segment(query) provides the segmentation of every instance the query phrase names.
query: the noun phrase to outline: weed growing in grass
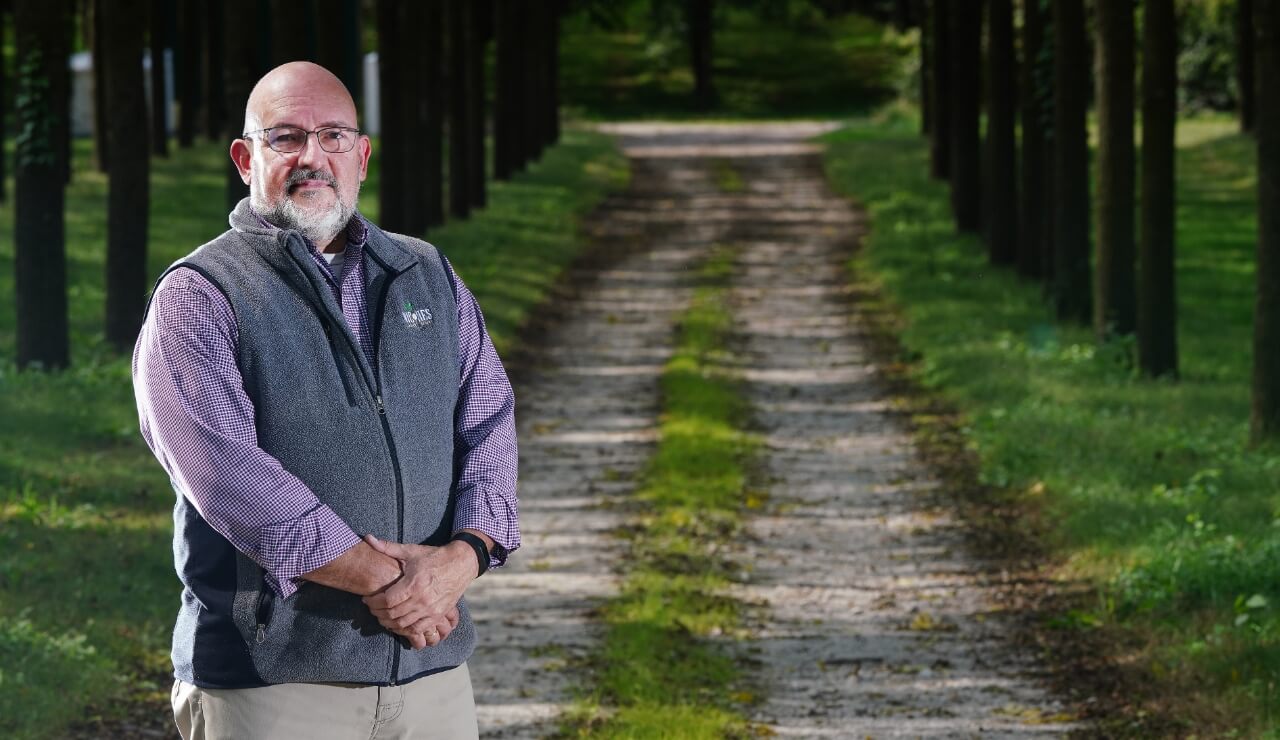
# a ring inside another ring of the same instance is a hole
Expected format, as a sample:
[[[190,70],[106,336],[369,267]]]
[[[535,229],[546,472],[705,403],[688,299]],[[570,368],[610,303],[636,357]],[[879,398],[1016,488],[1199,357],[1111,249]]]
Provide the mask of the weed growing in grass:
[[[1181,382],[1139,380],[1131,370],[1132,340],[1098,346],[1086,328],[1055,324],[1038,288],[989,263],[978,240],[954,234],[943,183],[929,180],[926,143],[910,118],[896,117],[857,123],[829,137],[828,175],[836,187],[865,203],[872,219],[871,233],[853,268],[880,287],[901,317],[901,338],[918,380],[959,409],[967,420],[963,433],[979,457],[982,481],[1037,500],[1051,551],[1060,556],[1064,575],[1089,579],[1097,591],[1096,610],[1058,619],[1060,626],[1112,628],[1138,647],[1136,685],[1155,686],[1151,705],[1208,734],[1276,732],[1280,697],[1275,690],[1280,657],[1280,452],[1247,449],[1255,214],[1254,147],[1228,118],[1179,122],[1178,232],[1179,346],[1184,350]]]
[[[603,607],[607,633],[595,661],[599,666],[598,687],[569,717],[565,732],[580,736],[718,738],[746,733],[746,723],[735,708],[735,697],[755,696],[739,686],[742,680],[733,659],[711,639],[735,634],[741,629],[741,604],[725,595],[729,574],[737,570],[720,551],[738,531],[746,498],[746,464],[754,445],[742,431],[746,406],[732,379],[721,370],[732,319],[725,302],[725,283],[732,266],[732,252],[723,249],[701,269],[702,286],[680,321],[676,352],[665,367],[661,383],[664,397],[660,444],[637,494],[640,521],[630,532],[630,554],[621,594]]]

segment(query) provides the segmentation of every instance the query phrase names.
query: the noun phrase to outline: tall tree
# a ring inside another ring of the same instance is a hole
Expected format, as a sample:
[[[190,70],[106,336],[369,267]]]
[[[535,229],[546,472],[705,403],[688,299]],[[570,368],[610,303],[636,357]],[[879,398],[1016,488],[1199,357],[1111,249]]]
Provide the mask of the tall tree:
[[[150,139],[153,154],[162,157],[168,157],[168,105],[166,79],[166,59],[165,51],[168,44],[170,22],[172,13],[172,3],[168,0],[151,0],[149,18],[149,42],[151,65],[150,73],[151,95],[151,112]]]
[[[1138,357],[1140,372],[1150,376],[1176,375],[1178,368],[1175,286],[1175,182],[1174,178],[1177,89],[1177,27],[1173,0],[1144,0],[1142,84],[1141,233],[1139,252]]]
[[[544,147],[553,145],[560,139],[560,121],[559,116],[560,100],[559,81],[560,23],[564,8],[564,0],[551,0],[544,4],[543,19],[545,26],[542,32],[543,42],[542,46],[544,58],[540,64],[544,80],[544,97],[541,110],[542,116],[540,128]]]
[[[486,134],[486,79],[485,68],[486,48],[493,35],[493,4],[489,2],[468,3],[472,10],[474,41],[471,47],[471,60],[469,66],[472,89],[468,96],[470,109],[468,124],[472,132],[468,138],[470,168],[473,176],[469,178],[470,187],[469,198],[472,208],[483,208],[487,201]]]
[[[226,43],[225,49],[224,98],[223,137],[228,143],[244,133],[244,113],[250,92],[257,79],[265,72],[259,64],[258,44],[255,35],[244,33],[241,27],[244,18],[252,17],[258,6],[257,0],[224,0],[216,5],[222,9],[218,21],[223,26],[223,37]],[[248,188],[240,177],[239,171],[230,157],[226,157],[224,163],[226,187],[226,206],[228,211],[232,210],[239,201],[248,195]]]
[[[950,170],[951,113],[950,108],[951,65],[950,56],[949,5],[958,0],[930,0],[930,17],[929,30],[932,40],[932,78],[931,97],[932,121],[930,148],[931,175],[937,179],[948,179]]]
[[[104,18],[107,14],[105,0],[89,0],[84,6],[85,16],[83,22],[88,37],[87,42],[91,49],[93,93],[93,136],[96,166],[99,171],[105,173],[109,171],[108,160],[109,153],[108,132],[108,111],[106,76]]]
[[[1254,128],[1256,86],[1254,79],[1255,60],[1254,55],[1253,0],[1238,0],[1236,11],[1236,67],[1238,87],[1240,124],[1242,132],[1251,133]]]
[[[109,158],[108,226],[105,330],[107,341],[121,353],[132,347],[142,323],[146,282],[146,263],[149,203],[149,161],[147,139],[148,114],[144,88],[144,75],[141,63],[144,44],[144,27],[135,20],[145,16],[148,0],[113,0],[110,12],[104,14],[100,28],[104,33],[104,52],[108,129],[108,150],[116,154]]]
[[[179,107],[177,138],[180,147],[187,148],[193,145],[199,121],[201,102],[201,74],[203,55],[203,34],[201,30],[206,20],[201,4],[195,0],[181,0],[178,11],[180,41],[175,48],[175,63],[177,74],[176,95]]]
[[[4,143],[9,131],[7,123],[8,107],[8,69],[4,59],[4,55],[0,53],[0,203],[7,200],[5,181],[7,173],[7,166]],[[7,18],[11,3],[3,1],[0,5],[0,39],[5,38]]]
[[[213,2],[204,5],[205,19],[205,31],[203,65],[203,87],[205,95],[202,109],[205,134],[210,140],[216,141],[221,139],[225,130],[226,118],[229,113],[226,108],[225,69],[227,62],[224,53],[225,28],[222,20],[224,13],[223,2]],[[236,33],[244,33],[241,29]]]
[[[688,14],[687,24],[688,28],[692,70],[694,78],[694,103],[699,110],[708,110],[715,106],[717,95],[713,78],[713,34],[714,0],[689,0],[686,6]]]
[[[404,198],[399,186],[404,180],[405,163],[403,147],[408,132],[404,131],[402,110],[406,102],[391,91],[401,90],[401,78],[405,68],[404,50],[398,37],[402,25],[400,12],[402,4],[400,0],[378,0],[376,8],[378,55],[380,124],[382,153],[379,158],[381,183],[379,192],[380,220],[383,228],[395,232],[405,232]]]
[[[271,67],[293,61],[317,61],[317,13],[316,0],[269,0],[270,46]]]
[[[1254,55],[1257,87],[1255,128],[1257,141],[1257,207],[1258,235],[1256,251],[1256,297],[1254,318],[1252,385],[1250,424],[1251,440],[1256,443],[1280,439],[1280,0],[1256,0],[1252,19],[1255,32]]]
[[[1134,73],[1134,7],[1129,1],[1097,3],[1097,44],[1096,48],[1098,93],[1097,99],[1098,143],[1095,203],[1097,212],[1095,255],[1096,275],[1094,309],[1095,332],[1100,339],[1133,333],[1136,326],[1136,294],[1134,224]]]
[[[66,61],[70,46],[71,3],[67,0],[15,0],[14,9],[18,91],[16,109],[18,130],[23,132],[16,140],[15,205],[15,273],[17,365],[60,369],[69,363],[65,237],[65,134],[69,108],[70,81]]]
[[[928,136],[932,131],[933,43],[931,27],[931,13],[927,8],[927,0],[915,0],[920,19],[920,84],[921,134]]]
[[[407,103],[403,111],[406,136],[403,144],[406,155],[406,169],[400,186],[405,200],[404,215],[410,235],[423,236],[429,228],[443,224],[443,172],[442,165],[444,92],[442,88],[443,7],[440,0],[412,0],[405,4],[406,17],[399,36],[403,58],[411,65],[409,73],[401,76],[402,94]]]
[[[1092,296],[1089,266],[1089,196],[1086,115],[1089,60],[1086,52],[1084,0],[1053,0],[1054,70],[1054,149],[1055,153],[1054,232],[1056,236],[1053,246],[1055,263],[1053,287],[1053,299],[1058,318],[1088,324],[1091,316]]]
[[[988,62],[987,66],[988,96],[985,182],[982,201],[986,209],[985,226],[990,260],[997,264],[1014,264],[1017,253],[1017,217],[1018,213],[1017,186],[1017,137],[1016,64],[1012,0],[988,0]]]
[[[469,215],[471,204],[471,178],[476,176],[472,169],[470,137],[476,132],[470,117],[475,113],[468,96],[475,92],[472,46],[476,43],[473,15],[467,0],[450,0],[447,7],[449,48],[449,103],[448,140],[449,164],[449,210],[452,217],[465,218]]]
[[[317,41],[316,61],[338,76],[356,101],[360,102],[362,65],[360,51],[360,0],[313,0],[315,9],[316,37]]]
[[[1020,157],[1021,163],[1019,196],[1017,266],[1019,274],[1031,278],[1041,278],[1043,269],[1041,241],[1044,235],[1045,205],[1044,190],[1046,109],[1045,100],[1051,93],[1051,86],[1045,83],[1044,64],[1044,19],[1040,0],[1023,0],[1022,56],[1019,68],[1021,143]]]
[[[525,158],[522,128],[525,124],[524,97],[524,62],[527,56],[523,47],[527,40],[524,24],[526,5],[520,0],[497,0],[495,4],[494,25],[496,47],[495,56],[494,143],[494,178],[500,180],[507,180],[524,166]]]
[[[982,21],[980,7],[973,3],[951,1],[949,5],[949,42],[951,77],[950,84],[950,191],[952,211],[957,229],[963,232],[977,232],[982,226],[982,188],[980,134],[981,27]]]

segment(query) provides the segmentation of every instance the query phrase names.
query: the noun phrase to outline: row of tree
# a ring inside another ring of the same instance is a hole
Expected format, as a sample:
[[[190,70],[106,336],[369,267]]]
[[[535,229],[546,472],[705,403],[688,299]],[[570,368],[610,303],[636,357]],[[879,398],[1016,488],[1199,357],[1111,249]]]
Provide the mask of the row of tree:
[[[173,49],[178,147],[192,146],[202,131],[208,139],[227,143],[242,135],[244,105],[255,81],[276,64],[305,58],[326,66],[360,94],[360,0],[227,0],[213,4],[188,0],[16,0],[0,4],[0,31],[11,16],[16,40],[15,290],[17,305],[17,364],[55,369],[69,364],[65,232],[65,189],[71,177],[68,58],[77,25],[93,51],[95,88],[95,160],[109,178],[105,330],[109,344],[126,352],[136,339],[144,308],[149,201],[149,155],[168,155],[165,48]],[[494,179],[509,179],[560,138],[557,56],[562,0],[532,3],[521,0],[377,0],[375,7],[380,91],[381,226],[391,230],[420,236],[445,221],[445,195],[451,217],[464,218],[487,202],[487,120],[492,118]],[[248,192],[228,157],[226,189],[228,208]],[[143,49],[151,49],[152,101],[145,95]],[[487,79],[485,58],[492,43],[495,62],[492,80]],[[489,88],[495,105],[491,117],[486,110]]]
[[[1175,270],[1175,135],[1177,115],[1178,19],[1174,0],[1100,0],[1094,4],[1091,59],[1085,0],[1022,0],[1020,28],[1015,26],[1014,0],[927,0],[923,8],[923,127],[931,142],[931,174],[948,181],[956,229],[982,235],[992,263],[1012,266],[1024,278],[1041,281],[1059,319],[1092,325],[1100,341],[1136,334],[1138,368],[1145,376],[1178,376]],[[1277,98],[1280,68],[1278,0],[1238,0],[1238,71],[1242,130],[1258,132],[1259,202],[1258,280],[1255,325],[1252,431],[1255,441],[1280,436],[1280,257],[1280,146]],[[1091,88],[1095,93],[1098,145],[1091,204],[1087,112]],[[1141,116],[1141,165],[1135,149],[1135,102]],[[983,100],[986,117],[985,141],[979,139]],[[1135,12],[1142,12],[1140,43],[1135,30]]]

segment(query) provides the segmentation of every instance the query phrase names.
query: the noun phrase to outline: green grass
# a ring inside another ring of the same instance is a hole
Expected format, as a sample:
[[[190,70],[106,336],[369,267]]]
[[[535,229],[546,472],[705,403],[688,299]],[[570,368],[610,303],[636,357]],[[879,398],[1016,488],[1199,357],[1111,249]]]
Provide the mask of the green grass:
[[[724,249],[701,270],[704,283],[680,321],[676,352],[665,366],[661,382],[664,399],[660,443],[637,495],[640,511],[638,524],[628,530],[630,545],[621,593],[602,608],[607,633],[595,661],[600,667],[595,688],[570,717],[566,732],[578,736],[621,738],[720,738],[744,733],[747,727],[734,701],[752,698],[744,689],[734,660],[714,639],[728,639],[741,631],[741,604],[725,595],[733,567],[718,550],[738,531],[747,483],[746,465],[753,444],[741,430],[747,410],[734,382],[721,371],[732,318],[725,303],[726,281],[733,254]]]
[[[902,317],[901,339],[919,381],[952,403],[966,418],[965,434],[979,458],[983,481],[1013,491],[1041,510],[1064,577],[1083,577],[1096,588],[1096,607],[1080,624],[1107,624],[1137,643],[1132,655],[1119,655],[1156,688],[1157,703],[1192,726],[1252,734],[1277,730],[1280,701],[1280,453],[1247,449],[1255,227],[1254,150],[1228,118],[1181,121],[1178,154],[1177,278],[1182,380],[1177,382],[1138,380],[1131,369],[1131,340],[1098,347],[1087,329],[1055,323],[1038,287],[988,265],[978,239],[954,235],[944,185],[928,179],[928,151],[913,119],[859,121],[830,136],[827,168],[834,186],[864,203],[872,218],[871,233],[852,266],[858,276],[877,285]]]
[[[861,16],[849,15],[830,21],[815,19],[784,20],[766,19],[757,13],[723,9],[713,42],[713,79],[720,99],[712,111],[697,111],[693,101],[693,79],[684,38],[639,30],[648,27],[644,18],[632,18],[626,30],[604,31],[592,26],[582,14],[570,16],[562,23],[561,86],[564,103],[582,116],[601,119],[664,118],[789,118],[838,115],[867,110],[895,94],[904,85],[912,39]]]
[[[127,358],[109,353],[101,336],[106,184],[103,176],[90,170],[88,142],[77,141],[75,178],[67,194],[69,298],[73,340],[73,366],[59,373],[17,372],[14,366],[13,248],[11,239],[0,240],[0,737],[61,737],[64,726],[93,712],[110,712],[127,694],[165,695],[170,633],[180,588],[173,573],[171,547],[173,490],[139,436]],[[572,130],[527,173],[490,189],[490,205],[467,221],[447,225],[430,234],[479,298],[499,351],[513,347],[517,330],[583,244],[576,234],[577,216],[586,213],[605,192],[626,184],[626,163],[605,137]],[[149,273],[157,276],[167,264],[224,230],[222,146],[204,145],[153,162]],[[362,211],[377,220],[377,170],[362,193]],[[12,201],[0,208],[0,234],[12,234]]]

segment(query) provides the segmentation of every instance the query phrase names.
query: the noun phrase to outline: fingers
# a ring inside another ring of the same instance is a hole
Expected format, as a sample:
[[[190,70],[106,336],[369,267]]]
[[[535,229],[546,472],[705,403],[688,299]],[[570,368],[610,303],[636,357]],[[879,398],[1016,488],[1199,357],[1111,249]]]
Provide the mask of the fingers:
[[[409,556],[408,549],[402,544],[388,541],[384,541],[371,534],[366,534],[364,537],[365,542],[376,551],[380,553],[403,561]]]

